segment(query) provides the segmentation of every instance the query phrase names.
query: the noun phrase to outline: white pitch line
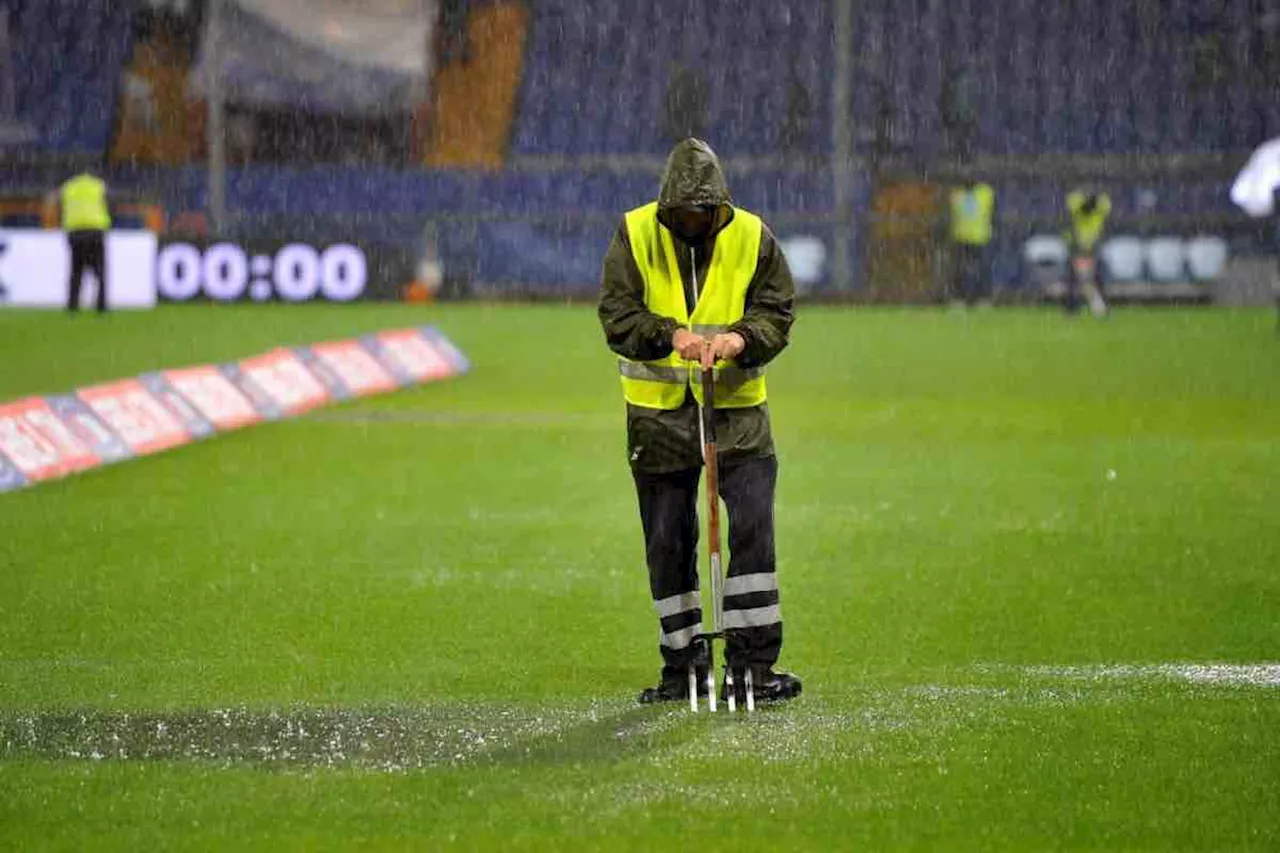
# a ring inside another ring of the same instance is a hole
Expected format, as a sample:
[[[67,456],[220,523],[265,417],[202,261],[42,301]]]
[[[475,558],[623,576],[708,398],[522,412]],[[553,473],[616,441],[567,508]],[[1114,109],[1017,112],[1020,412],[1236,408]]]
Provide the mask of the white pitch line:
[[[1280,663],[1210,663],[1109,664],[1074,666],[1031,666],[1018,668],[1029,675],[1084,680],[1180,680],[1193,683],[1214,685],[1280,687]]]

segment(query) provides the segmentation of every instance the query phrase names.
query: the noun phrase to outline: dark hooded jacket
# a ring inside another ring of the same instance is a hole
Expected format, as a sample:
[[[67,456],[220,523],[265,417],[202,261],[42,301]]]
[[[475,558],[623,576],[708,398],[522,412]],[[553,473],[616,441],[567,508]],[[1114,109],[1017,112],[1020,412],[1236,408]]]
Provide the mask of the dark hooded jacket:
[[[609,349],[631,360],[656,360],[671,353],[673,335],[681,325],[677,320],[651,313],[644,303],[644,281],[632,255],[625,219],[617,230],[604,258],[598,313]],[[669,212],[684,205],[714,205],[717,210],[711,234],[701,245],[689,247],[674,236],[678,264],[690,313],[695,305],[690,266],[695,263],[699,281],[704,281],[715,247],[715,235],[732,220],[733,210],[725,178],[717,157],[706,143],[688,138],[674,147],[663,170],[657,217],[666,228]],[[742,335],[746,347],[734,361],[743,368],[766,365],[786,347],[793,319],[794,287],[789,269],[774,234],[764,225],[755,272],[747,290],[744,316],[728,330]],[[667,411],[627,405],[628,456],[634,470],[656,474],[701,466],[697,403],[688,391],[682,407]],[[774,455],[767,404],[754,407],[716,410],[717,440],[720,456],[730,465],[734,459]]]

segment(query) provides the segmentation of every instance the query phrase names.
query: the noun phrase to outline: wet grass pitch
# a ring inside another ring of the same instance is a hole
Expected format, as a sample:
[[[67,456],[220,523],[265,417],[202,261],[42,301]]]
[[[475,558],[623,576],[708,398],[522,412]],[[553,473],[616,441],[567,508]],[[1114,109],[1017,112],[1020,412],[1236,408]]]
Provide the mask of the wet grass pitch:
[[[657,675],[656,635],[623,439],[617,374],[589,307],[471,305],[437,307],[189,306],[103,318],[0,312],[0,400],[382,328],[434,322],[474,361],[470,376],[265,426],[0,497],[0,849],[635,849],[752,846],[792,849],[1275,849],[1280,843],[1280,349],[1271,313],[1120,309],[1105,323],[1033,310],[971,312],[802,308],[792,345],[770,372],[771,407],[780,455],[778,530],[786,666],[805,678],[805,694],[791,705],[733,718],[634,705],[634,694]]]

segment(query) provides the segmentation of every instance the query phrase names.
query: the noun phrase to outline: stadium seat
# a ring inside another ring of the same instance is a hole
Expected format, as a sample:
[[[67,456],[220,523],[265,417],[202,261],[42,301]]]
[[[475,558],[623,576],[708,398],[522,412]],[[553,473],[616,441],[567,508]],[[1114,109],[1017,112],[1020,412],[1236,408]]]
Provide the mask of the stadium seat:
[[[1119,236],[1107,240],[1098,250],[1106,278],[1111,281],[1135,281],[1141,278],[1144,272],[1144,250],[1142,241],[1135,237],[1127,236]]]
[[[1069,256],[1068,248],[1065,241],[1057,235],[1034,235],[1027,240],[1023,247],[1024,277],[1032,288],[1042,288],[1064,281],[1067,272]]]
[[[803,290],[824,279],[827,260],[827,247],[825,242],[817,237],[803,234],[796,237],[781,239],[779,243],[786,257],[796,283]]]
[[[1068,248],[1064,239],[1056,235],[1035,235],[1027,239],[1022,252],[1025,260],[1038,265],[1047,265],[1060,264],[1065,266],[1069,258]]]
[[[1150,278],[1157,282],[1176,282],[1186,280],[1186,245],[1180,237],[1158,237],[1147,242],[1145,247],[1147,268]]]
[[[1202,235],[1191,239],[1186,244],[1186,255],[1187,267],[1193,280],[1203,282],[1214,281],[1221,276],[1228,257],[1228,247],[1226,241],[1219,236]]]

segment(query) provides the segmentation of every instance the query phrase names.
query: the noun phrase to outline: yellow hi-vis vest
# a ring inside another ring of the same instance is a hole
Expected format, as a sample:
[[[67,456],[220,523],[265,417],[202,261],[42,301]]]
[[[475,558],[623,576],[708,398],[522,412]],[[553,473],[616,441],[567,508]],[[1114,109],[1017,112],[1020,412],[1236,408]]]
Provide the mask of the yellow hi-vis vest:
[[[732,221],[717,234],[705,281],[699,282],[700,294],[691,316],[688,311],[673,238],[658,221],[656,201],[627,212],[625,219],[633,257],[645,282],[644,303],[651,312],[674,319],[705,337],[722,332],[743,317],[747,290],[757,266],[763,224],[757,216],[735,207]],[[619,367],[624,395],[628,403],[647,408],[671,410],[681,407],[689,387],[702,403],[700,363],[683,360],[674,349],[666,358],[650,361],[634,361],[619,357]],[[715,407],[720,408],[741,408],[759,405],[767,399],[763,368],[744,369],[722,360],[715,368]]]
[[[1098,194],[1097,203],[1092,213],[1085,213],[1082,209],[1087,197],[1081,191],[1073,191],[1068,194],[1066,201],[1072,224],[1070,235],[1073,246],[1082,251],[1091,252],[1102,234],[1111,209],[1111,201],[1106,193]]]
[[[971,189],[952,189],[950,196],[950,218],[952,239],[956,242],[971,245],[988,245],[992,238],[992,223],[994,204],[994,192],[991,186],[985,183],[978,183]]]
[[[98,178],[88,174],[81,174],[67,180],[61,187],[61,209],[62,227],[64,231],[80,231],[93,230],[104,231],[112,227],[106,197],[106,188],[104,182]]]

